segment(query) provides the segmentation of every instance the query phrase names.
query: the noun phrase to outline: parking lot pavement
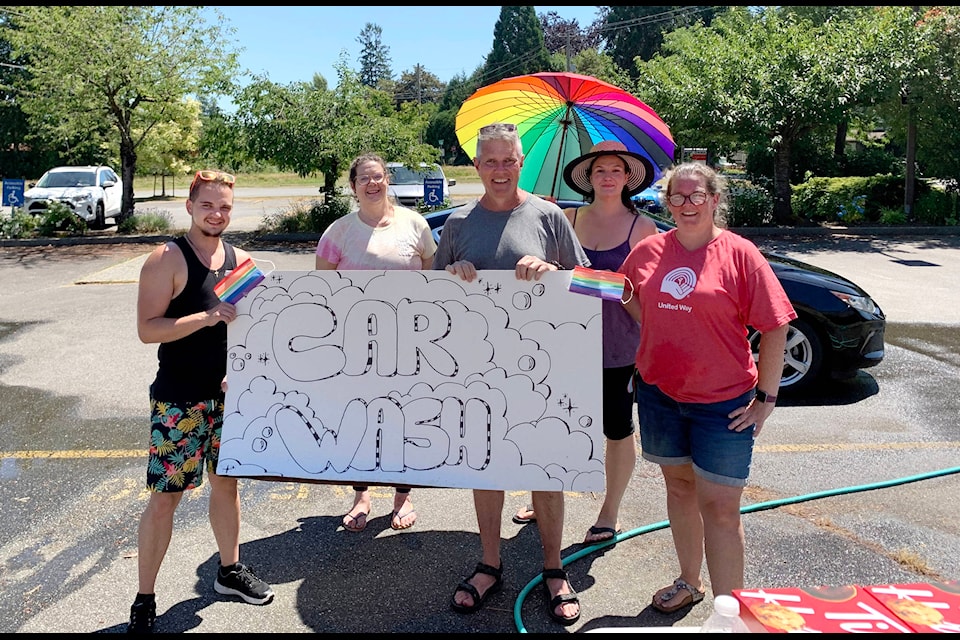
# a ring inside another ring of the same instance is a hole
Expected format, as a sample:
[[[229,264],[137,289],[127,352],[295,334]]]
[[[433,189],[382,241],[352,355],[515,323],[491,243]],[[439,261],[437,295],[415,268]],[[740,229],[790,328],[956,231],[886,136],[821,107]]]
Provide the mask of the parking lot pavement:
[[[507,492],[502,527],[506,587],[480,613],[461,617],[448,609],[453,589],[479,559],[479,542],[469,489],[413,489],[418,522],[407,532],[389,529],[390,489],[375,488],[373,515],[365,532],[353,535],[338,525],[351,500],[348,487],[242,479],[241,556],[278,592],[274,603],[258,608],[211,592],[217,556],[207,517],[207,488],[190,493],[177,512],[174,537],[158,581],[159,632],[336,632],[340,633],[573,632],[610,628],[698,627],[710,612],[712,599],[667,616],[650,609],[650,596],[677,575],[660,472],[654,464],[639,462],[620,510],[623,533],[614,546],[586,546],[581,543],[600,506],[600,494],[567,493],[563,555],[584,609],[580,622],[564,630],[549,620],[537,577],[541,566],[537,527],[513,525],[509,516],[530,499],[526,491]],[[145,255],[155,244],[0,247],[0,625],[2,632],[123,632],[136,587],[136,527],[147,498],[143,490],[148,386],[156,365],[156,347],[139,343],[135,330],[136,278]],[[810,398],[778,406],[761,437],[744,500],[747,547],[746,585],[760,587],[872,584],[960,578],[960,526],[954,504],[960,489],[957,379],[960,374],[959,322],[951,315],[960,305],[960,292],[949,286],[960,269],[957,241],[870,239],[839,247],[830,238],[813,242],[778,239],[779,246],[817,264],[829,261],[866,286],[896,320],[882,365],[835,384]],[[297,245],[249,245],[253,257],[271,260],[281,270],[310,269],[314,240]],[[936,304],[926,303],[932,285]]]

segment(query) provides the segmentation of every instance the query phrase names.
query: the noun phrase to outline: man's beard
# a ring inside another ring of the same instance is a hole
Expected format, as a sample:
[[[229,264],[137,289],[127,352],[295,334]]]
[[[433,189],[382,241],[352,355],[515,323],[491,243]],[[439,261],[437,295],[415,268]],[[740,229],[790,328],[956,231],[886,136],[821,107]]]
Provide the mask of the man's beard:
[[[210,232],[205,230],[201,228],[197,228],[204,237],[219,238],[223,231],[222,229],[215,232]]]

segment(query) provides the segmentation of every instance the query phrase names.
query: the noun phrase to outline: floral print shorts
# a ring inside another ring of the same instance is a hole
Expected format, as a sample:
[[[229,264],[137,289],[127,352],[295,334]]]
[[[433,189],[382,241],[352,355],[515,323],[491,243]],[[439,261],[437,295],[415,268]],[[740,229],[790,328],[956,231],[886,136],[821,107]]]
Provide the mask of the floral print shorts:
[[[178,404],[151,399],[151,431],[147,477],[147,489],[156,492],[179,492],[200,487],[203,481],[203,467],[205,462],[210,472],[215,472],[218,460],[224,408],[223,397],[194,403]]]

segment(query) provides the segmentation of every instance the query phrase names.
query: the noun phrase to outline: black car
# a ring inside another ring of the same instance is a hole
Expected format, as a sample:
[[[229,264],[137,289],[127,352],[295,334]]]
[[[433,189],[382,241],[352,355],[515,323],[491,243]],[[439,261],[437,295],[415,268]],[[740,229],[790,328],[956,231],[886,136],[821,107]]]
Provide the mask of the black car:
[[[879,365],[884,356],[885,316],[880,308],[864,290],[853,282],[833,272],[772,252],[760,250],[773,269],[798,315],[791,323],[787,338],[784,365],[780,387],[781,392],[798,393],[823,380],[851,377],[859,370]],[[424,214],[438,243],[445,220],[459,206]],[[672,228],[674,224],[648,211],[662,233]],[[749,339],[757,360],[760,333],[750,328]],[[557,204],[563,208],[581,206],[583,202],[560,200]]]

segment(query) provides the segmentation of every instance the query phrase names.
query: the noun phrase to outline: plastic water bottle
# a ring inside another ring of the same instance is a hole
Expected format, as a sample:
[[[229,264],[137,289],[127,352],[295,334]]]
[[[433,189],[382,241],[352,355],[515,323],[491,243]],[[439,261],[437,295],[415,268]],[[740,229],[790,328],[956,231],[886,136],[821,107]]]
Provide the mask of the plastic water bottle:
[[[704,623],[700,629],[700,633],[750,633],[749,629],[740,616],[740,602],[732,595],[716,595],[714,599],[714,611]]]

